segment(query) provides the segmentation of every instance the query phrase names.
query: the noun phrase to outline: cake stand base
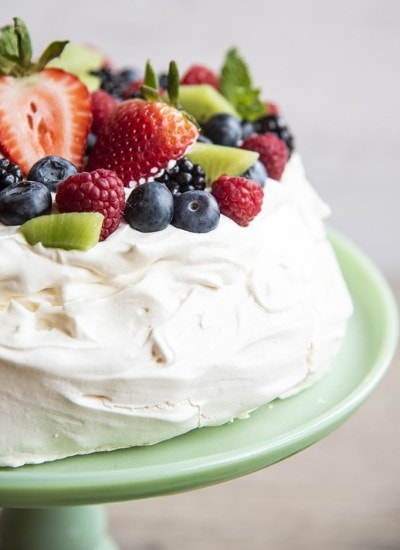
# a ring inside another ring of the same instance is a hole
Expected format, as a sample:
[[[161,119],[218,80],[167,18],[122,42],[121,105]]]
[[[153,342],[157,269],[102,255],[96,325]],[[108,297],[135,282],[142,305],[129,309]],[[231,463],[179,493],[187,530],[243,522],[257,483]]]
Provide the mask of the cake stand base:
[[[72,507],[28,509],[16,509],[8,508],[4,509],[0,517],[0,550],[118,550],[117,545],[108,537],[105,512],[102,506],[78,506]]]

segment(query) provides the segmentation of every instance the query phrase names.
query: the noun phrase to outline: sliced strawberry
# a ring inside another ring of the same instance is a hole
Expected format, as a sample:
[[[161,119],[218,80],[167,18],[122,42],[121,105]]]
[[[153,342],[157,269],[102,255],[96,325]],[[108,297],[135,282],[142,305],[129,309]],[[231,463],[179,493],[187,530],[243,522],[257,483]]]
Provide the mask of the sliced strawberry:
[[[26,175],[33,164],[44,156],[55,155],[65,158],[80,168],[91,121],[91,98],[86,86],[75,76],[60,69],[45,69],[40,72],[17,78],[10,76],[0,76],[0,151],[11,160],[20,165]]]

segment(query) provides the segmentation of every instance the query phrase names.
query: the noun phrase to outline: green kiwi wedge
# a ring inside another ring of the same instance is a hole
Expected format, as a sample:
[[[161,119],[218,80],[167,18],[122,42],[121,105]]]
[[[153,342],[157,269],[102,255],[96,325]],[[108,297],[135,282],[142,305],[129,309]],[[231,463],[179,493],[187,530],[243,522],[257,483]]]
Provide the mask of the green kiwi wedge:
[[[247,170],[258,159],[259,154],[256,152],[238,148],[197,142],[192,147],[185,155],[194,163],[202,166],[206,174],[208,184],[210,184],[223,174],[230,176],[238,176]]]
[[[100,78],[90,72],[98,70],[104,65],[104,55],[94,48],[77,44],[68,43],[59,57],[55,58],[46,65],[49,67],[60,68],[79,77],[82,82],[86,85],[91,92],[97,90],[100,86]]]
[[[71,213],[52,214],[35,217],[22,224],[19,229],[29,244],[33,245],[40,242],[44,247],[53,248],[61,248],[66,250],[75,249],[85,251],[89,249],[98,243],[104,217],[102,214],[95,212],[69,212]]]
[[[180,85],[179,92],[178,102],[182,107],[186,111],[194,117],[199,124],[203,125],[210,118],[214,115],[220,113],[224,113],[232,115],[240,119],[239,115],[233,106],[224,96],[211,86],[206,84],[198,85]]]

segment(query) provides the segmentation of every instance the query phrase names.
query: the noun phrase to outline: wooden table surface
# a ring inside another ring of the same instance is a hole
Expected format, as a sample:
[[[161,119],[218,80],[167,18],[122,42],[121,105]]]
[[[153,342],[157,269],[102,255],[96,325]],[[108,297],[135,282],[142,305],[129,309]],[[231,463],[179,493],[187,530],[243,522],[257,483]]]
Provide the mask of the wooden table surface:
[[[400,550],[400,353],[398,352],[388,372],[374,393],[355,415],[344,425],[328,437],[300,453],[280,463],[256,473],[212,487],[178,495],[110,505],[108,507],[111,533],[123,550],[261,550]],[[392,285],[400,302],[400,281]]]

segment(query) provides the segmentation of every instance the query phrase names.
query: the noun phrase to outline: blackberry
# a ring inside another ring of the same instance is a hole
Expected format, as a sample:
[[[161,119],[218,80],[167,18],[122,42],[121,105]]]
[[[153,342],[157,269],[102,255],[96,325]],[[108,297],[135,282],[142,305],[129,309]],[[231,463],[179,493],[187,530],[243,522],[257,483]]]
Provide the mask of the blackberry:
[[[295,144],[294,143],[294,137],[289,128],[286,122],[282,116],[273,114],[269,114],[257,120],[254,124],[255,129],[258,134],[269,132],[276,134],[279,138],[283,140],[288,148],[290,154],[293,152]]]
[[[121,99],[124,91],[130,83],[138,78],[138,72],[134,69],[125,69],[118,71],[113,71],[107,67],[103,67],[97,71],[91,73],[100,78],[100,87],[114,97]]]
[[[0,158],[0,191],[12,184],[17,183],[23,180],[23,174],[21,169],[18,164],[12,163],[9,159],[5,158]]]
[[[160,176],[154,179],[156,181],[165,184],[174,196],[190,191],[199,190],[204,190],[206,186],[206,181],[205,172],[199,164],[194,164],[186,157],[182,157],[171,169],[167,170]]]

